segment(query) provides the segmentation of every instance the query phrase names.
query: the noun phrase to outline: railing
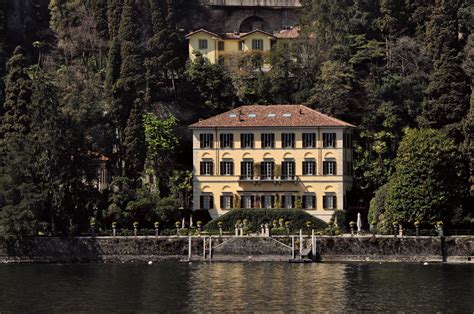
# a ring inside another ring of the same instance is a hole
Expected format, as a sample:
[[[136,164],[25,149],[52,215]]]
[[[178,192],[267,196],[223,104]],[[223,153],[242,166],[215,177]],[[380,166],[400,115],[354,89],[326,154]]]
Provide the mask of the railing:
[[[255,182],[294,182],[298,180],[298,176],[240,176],[239,179],[240,181]]]

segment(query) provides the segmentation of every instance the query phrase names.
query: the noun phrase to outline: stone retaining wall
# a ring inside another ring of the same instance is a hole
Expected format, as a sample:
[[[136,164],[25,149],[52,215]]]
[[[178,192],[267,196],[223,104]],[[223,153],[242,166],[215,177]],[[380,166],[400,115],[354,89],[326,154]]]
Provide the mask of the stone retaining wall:
[[[104,237],[92,238],[88,237],[68,238],[28,238],[20,240],[0,240],[0,262],[4,263],[13,262],[65,263],[86,262],[118,262],[141,261],[156,261],[168,259],[183,260],[188,259],[188,237],[172,237]],[[378,236],[376,237],[317,237],[317,252],[319,261],[391,261],[414,262],[424,261],[441,262],[458,262],[471,263],[474,256],[473,236],[447,237],[443,238],[435,237],[396,237]],[[212,237],[213,260],[286,260],[291,258],[291,237],[276,237],[269,239],[254,237],[245,237],[238,241],[229,237]],[[199,237],[192,237],[192,260],[203,260],[203,239]],[[299,253],[299,237],[295,236],[295,251]],[[306,237],[304,243],[305,247],[309,245],[310,238]],[[206,245],[208,255],[208,241]]]

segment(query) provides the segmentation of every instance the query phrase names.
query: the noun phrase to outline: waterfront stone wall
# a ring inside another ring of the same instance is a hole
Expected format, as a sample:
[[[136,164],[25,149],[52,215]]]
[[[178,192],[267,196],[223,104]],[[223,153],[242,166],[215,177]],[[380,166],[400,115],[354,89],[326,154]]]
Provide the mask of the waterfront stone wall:
[[[115,237],[101,237],[53,238],[39,237],[19,240],[0,240],[0,262],[4,263],[13,262],[65,263],[86,262],[117,262],[175,260],[188,260],[188,237]],[[471,263],[474,256],[473,236],[465,236],[440,238],[436,237],[400,237],[379,236],[375,237],[317,237],[317,259],[323,262],[338,261],[386,261],[419,262],[423,261],[434,262],[454,262]],[[237,238],[223,237],[212,237],[212,256],[214,260],[239,260],[243,261],[254,260],[278,260],[285,261],[291,258],[291,238],[287,237],[264,238],[252,237]],[[203,238],[192,237],[192,260],[203,260]],[[299,237],[294,236],[296,257],[299,252]],[[308,252],[310,238],[306,237],[303,243],[306,252]],[[209,252],[209,241],[207,236],[206,247],[207,261]]]

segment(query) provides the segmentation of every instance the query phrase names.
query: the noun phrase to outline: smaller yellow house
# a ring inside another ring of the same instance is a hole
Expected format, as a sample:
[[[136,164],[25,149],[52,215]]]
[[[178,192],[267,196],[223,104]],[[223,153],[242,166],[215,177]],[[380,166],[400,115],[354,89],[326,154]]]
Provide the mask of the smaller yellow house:
[[[206,58],[213,64],[220,64],[229,67],[233,67],[237,65],[239,58],[247,54],[255,53],[262,55],[270,51],[277,41],[287,41],[299,37],[299,28],[295,28],[290,30],[283,30],[272,34],[258,29],[247,33],[229,33],[219,34],[211,32],[205,29],[201,29],[190,33],[186,36],[189,42],[189,58],[194,61],[196,52],[199,52],[202,56]]]

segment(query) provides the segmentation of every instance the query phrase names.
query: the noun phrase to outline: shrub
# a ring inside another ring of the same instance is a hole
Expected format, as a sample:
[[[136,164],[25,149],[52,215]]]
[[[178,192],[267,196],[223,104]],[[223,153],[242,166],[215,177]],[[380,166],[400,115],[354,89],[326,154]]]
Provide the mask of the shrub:
[[[278,227],[276,228],[272,228],[271,231],[271,235],[286,235],[286,228],[282,227]]]
[[[323,229],[327,227],[327,224],[323,221],[313,216],[302,210],[294,209],[234,209],[220,217],[211,221],[205,226],[205,230],[211,231],[214,230],[218,230],[218,223],[222,221],[222,228],[225,230],[233,230],[237,221],[245,219],[249,220],[248,229],[254,231],[259,230],[261,225],[266,223],[270,226],[275,219],[277,221],[281,218],[292,223],[289,224],[290,231],[294,231],[306,228],[306,222],[311,220],[311,226],[315,229]]]

